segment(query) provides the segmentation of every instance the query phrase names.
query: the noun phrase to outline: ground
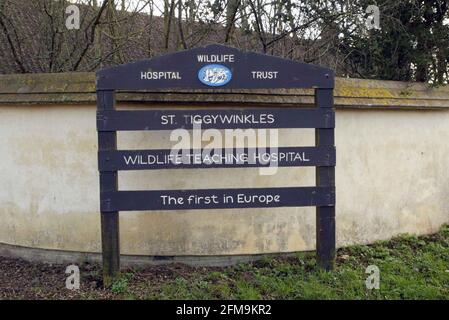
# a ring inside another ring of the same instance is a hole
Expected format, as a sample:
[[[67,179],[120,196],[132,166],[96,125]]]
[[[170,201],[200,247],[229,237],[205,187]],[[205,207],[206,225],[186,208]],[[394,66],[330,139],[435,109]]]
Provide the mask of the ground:
[[[68,290],[65,286],[65,265],[31,263],[18,259],[0,258],[0,299],[449,299],[449,226],[444,226],[437,234],[419,237],[404,235],[389,241],[378,242],[372,245],[347,247],[338,250],[335,271],[325,272],[316,268],[314,253],[301,253],[291,257],[267,258],[257,262],[222,268],[213,267],[197,268],[179,264],[122,270],[122,275],[108,291],[102,288],[99,265],[80,264],[81,286],[79,290]],[[369,274],[364,273],[369,265],[376,265],[380,271],[380,289],[367,289],[365,282]]]

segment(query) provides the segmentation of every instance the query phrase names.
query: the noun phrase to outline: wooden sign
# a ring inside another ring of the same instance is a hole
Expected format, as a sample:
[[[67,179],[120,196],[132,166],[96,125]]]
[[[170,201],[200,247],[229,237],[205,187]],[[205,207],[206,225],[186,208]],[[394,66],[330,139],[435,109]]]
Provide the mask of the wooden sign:
[[[333,267],[335,252],[335,153],[334,138],[335,118],[333,102],[334,72],[329,69],[251,52],[242,52],[234,48],[218,45],[203,47],[97,71],[97,100],[98,162],[100,174],[100,203],[102,230],[102,245],[104,280],[105,285],[109,285],[120,269],[118,211],[149,210],[192,210],[312,206],[316,207],[317,260],[321,267],[328,270]],[[263,167],[287,167],[316,166],[316,185],[307,187],[255,188],[179,190],[118,191],[117,170],[193,169],[198,170],[215,168]],[[121,90],[130,91],[167,88],[192,89],[202,89],[217,93],[224,89],[311,88],[315,89],[315,108],[269,108],[263,107],[214,109],[158,110],[114,110],[115,92]],[[117,150],[116,131],[133,131],[195,129],[199,126],[202,130],[213,129],[246,129],[315,128],[315,146],[301,147],[253,148],[186,148],[177,152],[167,149],[139,150]]]

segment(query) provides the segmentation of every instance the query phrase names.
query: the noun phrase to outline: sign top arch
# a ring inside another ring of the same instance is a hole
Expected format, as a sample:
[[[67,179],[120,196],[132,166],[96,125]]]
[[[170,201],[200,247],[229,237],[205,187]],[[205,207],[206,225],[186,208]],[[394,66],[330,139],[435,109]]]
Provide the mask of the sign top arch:
[[[229,46],[214,44],[206,46],[169,54],[154,58],[108,68],[98,71],[96,81],[97,91],[110,90],[139,90],[176,88],[181,89],[247,89],[280,88],[311,88],[334,89],[334,71],[330,69],[254,52],[245,52]]]

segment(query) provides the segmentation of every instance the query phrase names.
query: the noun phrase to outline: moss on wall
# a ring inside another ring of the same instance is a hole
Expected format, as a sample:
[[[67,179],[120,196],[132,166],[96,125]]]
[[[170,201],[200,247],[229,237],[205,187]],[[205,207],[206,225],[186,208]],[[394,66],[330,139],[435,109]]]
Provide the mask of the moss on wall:
[[[432,109],[449,108],[449,86],[435,88],[421,83],[411,83],[391,81],[337,78],[335,89],[335,104],[337,108],[364,108],[371,109],[375,108],[390,109]],[[0,75],[0,104],[54,104],[95,103],[95,73],[59,73],[57,74],[28,74]],[[222,90],[223,93],[210,93],[206,90],[165,90],[140,93],[119,93],[116,98],[120,102],[131,102],[135,103],[146,102],[198,103],[202,102],[245,103],[274,104],[282,105],[313,104],[313,94],[312,90],[296,89],[283,89],[259,90]]]

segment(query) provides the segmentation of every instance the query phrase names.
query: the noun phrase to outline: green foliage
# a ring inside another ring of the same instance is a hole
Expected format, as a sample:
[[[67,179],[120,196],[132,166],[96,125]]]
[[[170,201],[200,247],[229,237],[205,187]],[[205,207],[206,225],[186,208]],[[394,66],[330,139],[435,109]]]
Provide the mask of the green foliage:
[[[380,29],[366,30],[363,21],[357,22],[357,17],[353,15],[349,16],[345,22],[353,27],[346,29],[344,24],[338,24],[340,35],[339,39],[340,43],[339,52],[348,58],[342,72],[352,76],[360,76],[367,78],[394,80],[428,82],[434,86],[440,85],[448,82],[449,30],[449,26],[447,22],[449,17],[448,4],[447,0],[407,0],[394,2],[387,0],[380,0],[375,3],[379,7],[380,15]],[[374,3],[369,0],[357,0],[353,5],[359,8],[364,8]]]
[[[382,241],[366,246],[359,245],[340,249],[337,256],[336,269],[330,272],[319,270],[316,266],[314,253],[300,253],[290,257],[266,257],[254,263],[246,263],[224,268],[211,270],[200,268],[167,278],[157,283],[141,280],[133,280],[133,273],[126,274],[114,283],[112,291],[122,298],[133,299],[139,298],[152,299],[449,299],[449,227],[444,225],[438,234],[419,237],[408,235],[403,235],[388,241]],[[376,265],[380,270],[380,289],[367,289],[365,283],[367,276],[365,270],[368,265]]]
[[[111,291],[117,294],[120,294],[125,293],[128,287],[129,281],[132,279],[133,273],[126,273],[116,280],[114,282],[111,287]]]

